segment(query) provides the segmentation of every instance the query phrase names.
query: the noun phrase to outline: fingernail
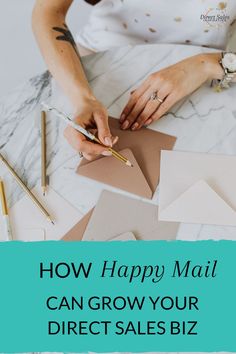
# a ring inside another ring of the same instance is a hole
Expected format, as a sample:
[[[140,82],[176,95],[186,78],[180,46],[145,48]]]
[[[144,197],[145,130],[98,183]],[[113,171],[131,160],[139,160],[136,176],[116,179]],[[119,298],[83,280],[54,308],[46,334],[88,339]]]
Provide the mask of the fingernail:
[[[129,122],[127,119],[122,125],[122,129],[124,129],[124,130],[128,128],[129,124]]]
[[[108,146],[112,146],[112,141],[110,137],[105,137],[105,139],[104,140],[106,145]]]
[[[112,152],[106,150],[102,152],[102,155],[105,156],[111,156],[112,154]]]
[[[137,123],[134,123],[131,129],[132,130],[136,130],[139,126],[140,125],[136,122]]]
[[[117,143],[118,139],[119,139],[117,135],[116,137],[114,137],[113,141],[113,145]]]
[[[123,113],[120,118],[120,122],[123,123],[126,117],[125,113],[124,115]]]
[[[145,126],[147,126],[151,124],[152,123],[152,119],[148,119],[145,123]]]

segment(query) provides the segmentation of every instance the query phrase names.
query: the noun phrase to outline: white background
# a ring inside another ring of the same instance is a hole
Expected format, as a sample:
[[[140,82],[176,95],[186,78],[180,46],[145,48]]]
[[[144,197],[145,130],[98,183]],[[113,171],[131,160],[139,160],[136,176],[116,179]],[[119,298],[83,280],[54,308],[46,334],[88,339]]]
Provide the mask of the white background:
[[[0,0],[0,31],[1,35],[0,48],[0,96],[6,94],[23,81],[44,70],[45,66],[34,39],[31,28],[31,15],[34,4],[34,0]],[[67,20],[71,30],[74,34],[82,27],[87,20],[90,9],[90,6],[82,0],[75,0],[69,12]]]

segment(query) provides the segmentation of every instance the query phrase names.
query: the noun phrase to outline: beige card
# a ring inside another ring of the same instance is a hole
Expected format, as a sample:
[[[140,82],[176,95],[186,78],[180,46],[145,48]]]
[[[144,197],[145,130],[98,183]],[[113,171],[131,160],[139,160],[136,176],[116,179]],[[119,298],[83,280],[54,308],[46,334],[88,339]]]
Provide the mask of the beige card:
[[[109,122],[112,134],[119,137],[118,143],[114,148],[130,160],[134,166],[133,168],[128,167],[118,160],[113,157],[100,157],[96,160],[91,162],[84,159],[82,161],[78,168],[77,173],[82,176],[90,178],[99,182],[107,184],[112,186],[146,198],[151,199],[156,190],[159,182],[160,168],[160,153],[161,149],[169,150],[173,148],[176,138],[153,130],[144,128],[135,132],[129,131],[124,131],[120,129],[119,121],[114,118],[109,118]]]
[[[86,241],[92,240],[97,241],[107,241],[111,239],[116,235],[120,235],[128,232],[132,232],[137,240],[175,239],[178,229],[178,224],[174,223],[158,222],[158,207],[155,205],[107,191],[103,191],[99,200],[91,216],[84,234],[83,240]]]
[[[163,221],[168,221],[203,224],[215,225],[236,226],[236,192],[234,194],[236,177],[236,156],[230,156],[196,153],[190,153],[171,151],[163,151],[161,159],[160,199],[160,207],[159,218]]]
[[[29,236],[31,241],[33,241],[39,237],[39,230],[41,230],[41,237],[45,237],[46,240],[57,240],[62,238],[78,221],[81,217],[81,213],[72,206],[51,188],[49,188],[45,197],[43,197],[40,186],[36,186],[32,191],[49,213],[56,224],[52,225],[45,217],[35,205],[30,198],[26,195],[10,209],[10,217],[14,241],[15,240],[29,241]],[[37,229],[36,233],[32,232]]]
[[[110,241],[136,241],[136,239],[133,233],[132,232],[129,232],[122,234],[111,239]]]
[[[92,209],[72,228],[62,239],[62,240],[67,241],[81,241],[83,237],[85,231],[91,217],[94,209]],[[131,232],[126,232],[126,233],[116,236],[109,240],[107,241],[132,241],[130,240],[136,241],[136,239],[133,233]]]

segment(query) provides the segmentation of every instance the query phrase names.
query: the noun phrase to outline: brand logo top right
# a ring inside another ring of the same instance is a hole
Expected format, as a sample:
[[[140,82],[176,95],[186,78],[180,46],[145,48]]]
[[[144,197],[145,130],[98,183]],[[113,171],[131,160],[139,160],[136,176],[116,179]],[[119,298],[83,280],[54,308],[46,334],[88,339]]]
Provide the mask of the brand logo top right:
[[[200,15],[200,20],[204,22],[210,27],[219,28],[224,25],[229,21],[230,21],[230,17],[228,13],[227,12],[227,4],[223,2],[222,2],[220,3],[219,3],[218,7],[214,8],[208,8],[206,12]]]

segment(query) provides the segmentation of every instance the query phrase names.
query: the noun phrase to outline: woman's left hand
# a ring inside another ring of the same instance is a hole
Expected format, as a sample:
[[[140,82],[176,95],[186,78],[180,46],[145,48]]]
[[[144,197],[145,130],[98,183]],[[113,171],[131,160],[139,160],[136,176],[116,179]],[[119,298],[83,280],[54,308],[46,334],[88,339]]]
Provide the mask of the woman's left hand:
[[[209,79],[221,79],[224,72],[219,63],[220,59],[220,53],[212,53],[210,54],[200,54],[186,59],[178,63],[152,74],[143,82],[139,88],[132,92],[128,103],[121,114],[120,121],[122,129],[127,129],[138,130],[144,125],[146,126],[159,119],[177,102],[194,91]]]

